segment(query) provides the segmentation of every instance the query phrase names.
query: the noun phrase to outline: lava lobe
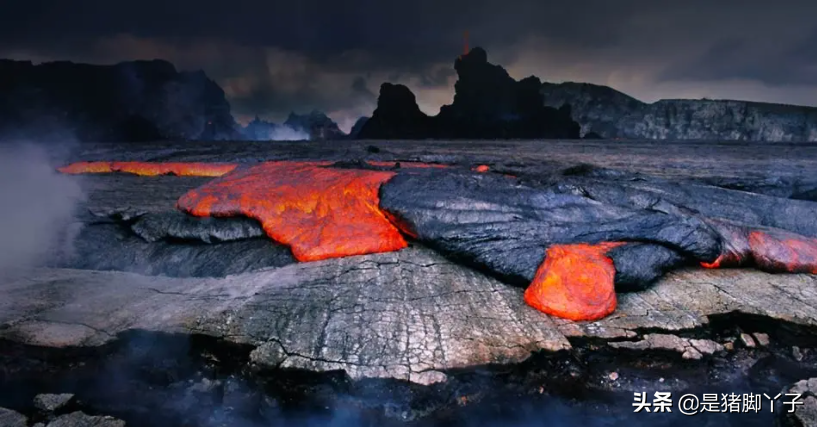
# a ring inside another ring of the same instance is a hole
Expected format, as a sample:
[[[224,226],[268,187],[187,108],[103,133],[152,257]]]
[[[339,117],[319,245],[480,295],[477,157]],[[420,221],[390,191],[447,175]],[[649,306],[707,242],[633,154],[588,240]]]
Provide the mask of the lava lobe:
[[[802,273],[817,274],[817,239],[800,235],[783,230],[767,227],[749,227],[721,220],[709,220],[710,224],[724,237],[725,244],[722,254],[714,261],[710,263],[700,263],[704,268],[718,268],[747,266],[770,272]]]
[[[613,313],[616,307],[615,279],[616,269],[612,259],[607,256],[607,252],[612,248],[623,245],[623,242],[604,242],[596,244],[579,244],[553,245],[547,249],[545,260],[538,269],[533,281],[524,294],[524,299],[527,304],[545,313],[572,320],[597,320]]]
[[[232,173],[188,192],[179,199],[178,208],[195,216],[230,216],[243,215],[258,220],[269,237],[290,247],[297,261],[312,261],[338,257],[394,251],[408,246],[399,231],[380,210],[378,191],[381,184],[394,176],[395,172],[330,168],[327,162],[282,162],[265,163]]]

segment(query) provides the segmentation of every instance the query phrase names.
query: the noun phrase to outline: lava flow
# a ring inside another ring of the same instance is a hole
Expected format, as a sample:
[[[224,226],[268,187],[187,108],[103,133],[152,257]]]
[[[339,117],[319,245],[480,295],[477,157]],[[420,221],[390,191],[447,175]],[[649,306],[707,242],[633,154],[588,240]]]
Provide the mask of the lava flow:
[[[407,243],[397,229],[380,210],[378,191],[381,184],[394,176],[394,172],[328,168],[328,162],[282,162],[263,163],[253,167],[237,171],[208,183],[183,195],[178,202],[179,208],[195,216],[229,216],[242,215],[257,219],[269,237],[291,247],[294,257],[300,261],[312,261],[338,257],[394,251],[406,247]]]
[[[712,263],[700,263],[704,268],[715,268],[753,266],[768,272],[803,273],[817,274],[817,239],[776,231],[769,231],[751,230],[738,237],[737,242],[732,242],[731,247]],[[729,237],[735,237],[734,233]]]
[[[112,173],[116,172],[136,174],[142,176],[174,175],[183,176],[217,177],[227,174],[236,168],[238,164],[222,163],[178,162],[115,162],[104,161],[100,162],[77,162],[64,167],[58,168],[58,172],[69,174],[98,173]]]
[[[575,244],[553,245],[547,249],[545,260],[539,267],[531,284],[524,293],[524,299],[527,304],[547,314],[577,321],[590,321],[600,319],[614,312],[616,305],[616,297],[614,281],[616,271],[612,260],[606,255],[609,250],[624,243],[618,242],[606,242],[597,244]]]
[[[312,261],[341,257],[395,251],[408,246],[404,236],[416,238],[417,234],[406,221],[380,210],[380,186],[400,172],[396,171],[331,167],[331,161],[273,161],[238,169],[237,164],[217,163],[80,162],[58,169],[64,173],[91,173],[124,172],[147,176],[170,174],[186,176],[208,176],[217,178],[183,195],[176,204],[179,209],[196,216],[244,216],[258,220],[268,237],[290,247],[297,261]],[[594,244],[581,243],[551,245],[524,295],[525,303],[547,314],[577,321],[598,320],[614,312],[616,305],[615,280],[616,268],[611,258],[607,256],[609,250],[622,244],[617,241]],[[817,239],[801,236],[778,229],[750,227],[721,220],[707,219],[707,223],[719,234],[723,243],[722,254],[716,261],[701,264],[709,268],[752,265],[769,272],[817,273]],[[399,165],[405,168],[445,168],[451,165],[408,162]],[[397,162],[368,161],[373,166],[395,167]],[[482,173],[490,171],[488,165],[477,165],[471,171]]]

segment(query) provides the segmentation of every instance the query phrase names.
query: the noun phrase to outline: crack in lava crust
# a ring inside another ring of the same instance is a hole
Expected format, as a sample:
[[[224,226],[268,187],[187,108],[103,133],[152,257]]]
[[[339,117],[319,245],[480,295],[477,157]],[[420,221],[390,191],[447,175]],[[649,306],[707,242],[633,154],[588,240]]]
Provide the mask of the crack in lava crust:
[[[381,184],[394,176],[394,172],[328,168],[329,162],[269,162],[234,172],[188,192],[179,199],[177,207],[194,216],[225,216],[244,215],[258,220],[269,238],[291,247],[294,257],[299,261],[312,261],[340,257],[394,251],[408,246],[399,231],[380,210],[378,192]]]
[[[399,163],[400,167],[417,168],[447,168],[451,165],[434,163],[410,162],[382,161],[367,161],[367,163],[373,166],[384,167],[396,167]]]

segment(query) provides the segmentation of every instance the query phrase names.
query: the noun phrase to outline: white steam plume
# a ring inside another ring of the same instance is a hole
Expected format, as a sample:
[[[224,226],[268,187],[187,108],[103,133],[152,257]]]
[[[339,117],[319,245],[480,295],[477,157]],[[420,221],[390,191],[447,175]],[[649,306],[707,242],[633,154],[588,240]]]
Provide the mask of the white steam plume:
[[[76,179],[58,173],[50,162],[46,150],[33,145],[7,144],[0,144],[0,200],[2,204],[0,211],[0,276],[43,263],[58,244],[65,244],[64,238],[77,206],[85,197]]]
[[[287,141],[310,140],[310,134],[302,129],[296,129],[289,126],[283,125],[281,126],[277,126],[269,132],[268,139],[275,141]]]

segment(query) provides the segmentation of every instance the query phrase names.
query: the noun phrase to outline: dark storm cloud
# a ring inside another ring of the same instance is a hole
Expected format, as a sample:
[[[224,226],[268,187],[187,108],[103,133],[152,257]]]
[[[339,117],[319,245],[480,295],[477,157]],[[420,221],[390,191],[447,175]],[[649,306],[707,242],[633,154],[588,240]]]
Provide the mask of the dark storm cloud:
[[[367,81],[365,77],[359,76],[353,80],[352,85],[352,92],[357,96],[366,100],[371,101],[376,100],[377,95],[369,89]]]
[[[684,81],[718,89],[712,82],[733,79],[755,80],[758,85],[817,84],[816,26],[810,21],[817,15],[817,3],[810,0],[738,0],[666,2],[651,0],[579,0],[569,1],[517,0],[416,0],[408,2],[364,0],[342,2],[325,0],[269,1],[245,0],[146,0],[134,1],[0,0],[0,55],[43,60],[62,59],[104,63],[137,58],[166,58],[184,69],[202,68],[223,86],[238,116],[262,115],[280,118],[291,110],[305,112],[315,108],[345,116],[370,113],[380,84],[387,79],[407,84],[418,94],[418,102],[432,104],[449,101],[455,57],[462,51],[462,31],[469,30],[471,46],[487,47],[490,60],[523,74],[611,84],[625,77],[625,89],[646,93],[659,86]]]
[[[347,2],[321,0],[275,1],[241,0],[226,1],[200,0],[178,0],[170,2],[162,0],[119,1],[85,0],[81,1],[31,0],[26,2],[6,1],[0,27],[0,38],[51,47],[56,39],[68,41],[128,34],[138,37],[168,39],[213,38],[245,45],[273,46],[302,53],[317,58],[348,50],[361,50],[372,53],[381,64],[406,66],[451,60],[451,55],[460,51],[462,31],[470,29],[476,42],[485,41],[500,44],[513,43],[530,31],[590,45],[612,43],[616,36],[612,32],[617,25],[607,17],[621,14],[623,8],[603,0],[586,0],[582,2],[543,2],[534,0],[497,2],[455,0],[451,1],[423,0],[403,2],[366,0]],[[576,25],[583,25],[582,31],[576,31]]]
[[[451,79],[456,75],[456,73],[453,68],[441,68],[443,67],[420,74],[420,84],[427,87],[431,87],[444,86],[450,84]]]
[[[723,40],[713,45],[697,58],[685,65],[669,69],[661,74],[661,78],[671,80],[710,80],[715,81],[733,79],[756,80],[771,85],[817,85],[817,30],[810,35],[789,45],[767,41],[771,46],[763,47],[761,42],[738,38]]]

